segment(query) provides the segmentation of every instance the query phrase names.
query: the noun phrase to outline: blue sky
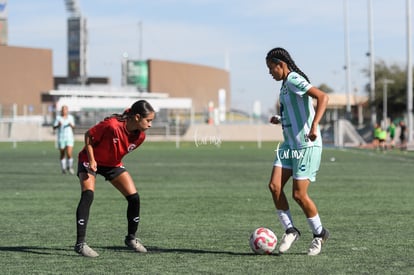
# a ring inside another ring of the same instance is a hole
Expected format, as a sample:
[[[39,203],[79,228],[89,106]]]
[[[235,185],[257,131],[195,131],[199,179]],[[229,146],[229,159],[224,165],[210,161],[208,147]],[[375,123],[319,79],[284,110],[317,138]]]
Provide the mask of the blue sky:
[[[299,67],[307,74],[314,85],[327,84],[339,93],[345,93],[345,76],[344,7],[343,0],[295,0],[289,1],[267,0],[145,0],[78,0],[82,15],[87,18],[89,35],[88,54],[88,75],[111,77],[114,85],[120,85],[122,56],[125,51],[132,58],[139,58],[139,22],[142,22],[142,59],[160,59],[224,68],[229,64],[231,80],[232,107],[251,112],[255,99],[262,103],[262,111],[266,112],[274,106],[280,85],[269,76],[264,60],[266,53],[272,48],[280,46],[288,50]],[[63,76],[67,75],[66,32],[68,14],[63,0],[8,0],[9,45],[53,49],[53,74]],[[406,65],[406,0],[373,0],[374,56],[390,64]],[[368,67],[369,61],[365,54],[369,51],[368,36],[368,5],[366,0],[348,0],[351,71],[351,87],[361,93],[369,79],[360,71]]]

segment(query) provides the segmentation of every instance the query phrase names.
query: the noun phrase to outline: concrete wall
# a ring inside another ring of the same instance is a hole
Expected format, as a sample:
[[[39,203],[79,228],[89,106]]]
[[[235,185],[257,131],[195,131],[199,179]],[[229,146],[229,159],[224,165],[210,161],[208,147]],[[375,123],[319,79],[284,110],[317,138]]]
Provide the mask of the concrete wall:
[[[0,122],[0,141],[49,141],[55,139],[53,131],[51,127],[44,127],[39,123],[20,123]]]
[[[191,126],[183,136],[179,136],[181,141],[188,141],[200,145],[212,144],[216,142],[233,141],[280,141],[283,139],[281,127],[276,125],[260,124],[226,125],[216,125],[196,124]],[[41,123],[25,122],[12,123],[6,122],[0,122],[0,141],[51,141],[56,139],[55,135],[51,127],[42,126]],[[159,136],[147,135],[147,141],[173,141],[177,138],[172,134],[169,136]],[[84,135],[80,134],[75,136],[78,142],[83,142]]]
[[[272,141],[283,140],[282,130],[280,126],[263,124],[254,124],[232,125],[207,125],[203,124],[201,125],[192,125],[182,138],[182,140],[191,141],[202,144],[214,142],[215,140],[228,141]]]

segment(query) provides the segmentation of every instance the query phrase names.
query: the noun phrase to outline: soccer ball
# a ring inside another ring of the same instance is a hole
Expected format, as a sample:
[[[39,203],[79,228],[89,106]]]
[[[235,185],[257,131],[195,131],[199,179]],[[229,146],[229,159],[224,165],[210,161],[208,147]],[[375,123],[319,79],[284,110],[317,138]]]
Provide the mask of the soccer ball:
[[[249,242],[250,247],[254,253],[259,254],[270,254],[275,250],[277,243],[277,238],[274,232],[267,228],[261,227],[259,228],[258,228],[251,234]]]

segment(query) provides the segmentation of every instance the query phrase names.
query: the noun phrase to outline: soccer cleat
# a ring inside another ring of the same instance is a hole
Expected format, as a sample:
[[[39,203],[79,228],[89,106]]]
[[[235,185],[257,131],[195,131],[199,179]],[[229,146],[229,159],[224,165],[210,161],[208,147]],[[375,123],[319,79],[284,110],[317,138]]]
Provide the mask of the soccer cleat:
[[[308,250],[308,255],[312,256],[316,256],[317,255],[321,252],[322,246],[328,239],[330,234],[328,230],[324,228],[321,234],[316,236],[314,234],[314,237]]]
[[[73,168],[69,168],[69,173],[72,175],[76,174],[75,173]]]
[[[301,235],[299,230],[297,228],[293,227],[289,228],[288,228],[282,237],[280,246],[279,247],[279,253],[284,253],[289,250],[289,249],[294,242],[299,239],[300,235]]]
[[[127,236],[126,236],[124,241],[126,246],[130,248],[136,252],[145,253],[147,252],[147,249],[141,244],[140,240],[136,238],[132,238],[132,239]]]
[[[83,256],[88,257],[98,257],[99,255],[98,253],[91,248],[84,242],[82,243],[80,243],[76,244],[74,248],[75,252]]]

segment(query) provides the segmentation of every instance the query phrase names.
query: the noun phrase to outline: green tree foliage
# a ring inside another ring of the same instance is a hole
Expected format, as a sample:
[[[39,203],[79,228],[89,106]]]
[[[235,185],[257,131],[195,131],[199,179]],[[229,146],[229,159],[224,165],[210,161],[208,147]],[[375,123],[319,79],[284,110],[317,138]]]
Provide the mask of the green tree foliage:
[[[318,88],[324,92],[327,93],[333,93],[334,91],[334,89],[327,85],[328,84],[322,83]]]
[[[390,84],[387,84],[387,105],[388,117],[394,119],[402,117],[406,111],[407,91],[406,78],[407,80],[406,71],[406,67],[398,64],[393,64],[389,66],[383,61],[381,60],[375,64],[375,102],[377,114],[378,117],[382,117],[383,107],[383,95],[384,87],[383,83],[384,79],[394,80],[394,83]],[[365,89],[369,96],[370,90],[370,84],[368,83]],[[369,75],[369,70],[364,70],[368,77]]]

